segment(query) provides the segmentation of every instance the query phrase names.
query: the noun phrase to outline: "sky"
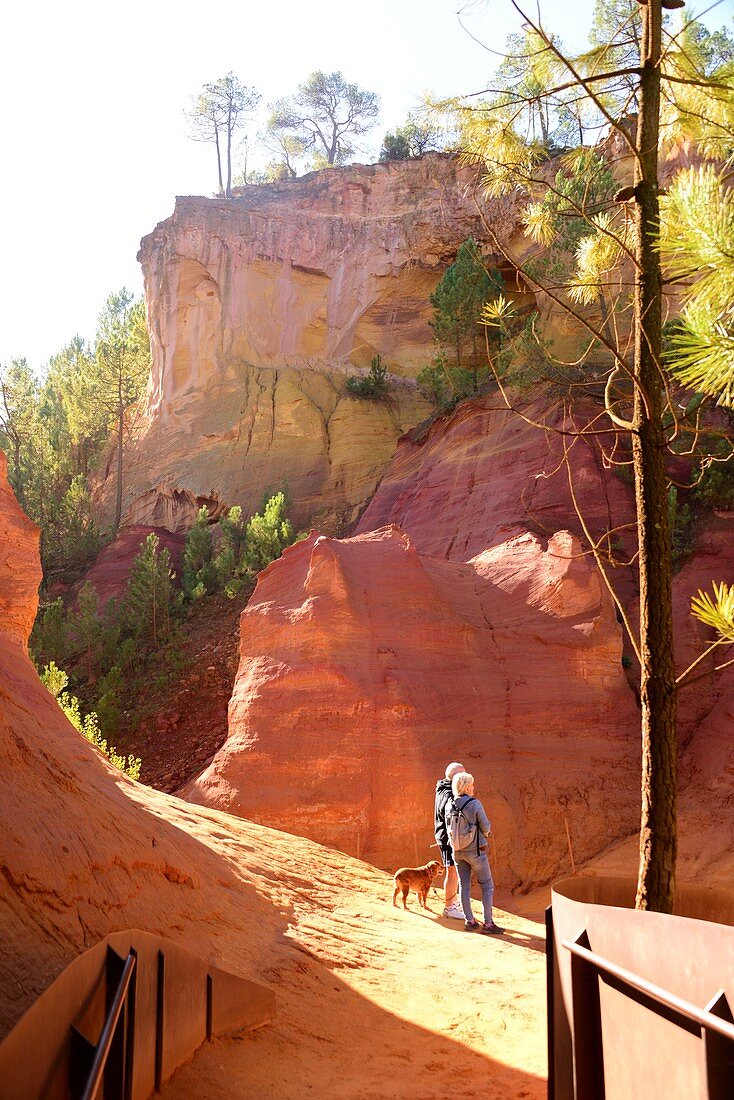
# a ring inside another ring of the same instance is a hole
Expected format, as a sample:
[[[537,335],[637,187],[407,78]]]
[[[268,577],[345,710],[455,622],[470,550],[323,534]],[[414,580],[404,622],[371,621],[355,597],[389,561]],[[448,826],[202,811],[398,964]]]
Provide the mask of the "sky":
[[[206,6],[198,0],[128,0],[120,5],[91,0],[37,0],[32,4],[6,6],[0,50],[0,101],[3,105],[0,193],[3,222],[0,274],[0,364],[23,355],[38,370],[77,333],[91,341],[107,295],[124,286],[141,295],[142,277],[136,258],[140,239],[173,212],[175,195],[212,195],[216,185],[215,147],[189,139],[186,111],[203,84],[233,71],[246,84],[257,87],[265,103],[291,93],[313,70],[342,71],[347,80],[381,95],[381,118],[358,160],[376,161],[383,133],[400,125],[426,92],[445,96],[484,89],[509,32],[519,29],[520,19],[509,0],[370,0],[362,5],[338,0],[219,0]],[[593,8],[592,0],[540,0],[543,20],[573,50],[584,46]],[[712,29],[732,22],[734,0],[723,0],[704,20]],[[697,0],[696,11],[705,11],[705,0]]]

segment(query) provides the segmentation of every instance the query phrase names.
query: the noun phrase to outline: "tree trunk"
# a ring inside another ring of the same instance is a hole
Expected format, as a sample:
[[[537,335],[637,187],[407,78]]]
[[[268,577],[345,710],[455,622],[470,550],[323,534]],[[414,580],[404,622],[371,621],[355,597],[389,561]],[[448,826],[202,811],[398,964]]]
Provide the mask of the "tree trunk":
[[[118,423],[117,433],[118,437],[117,442],[117,461],[116,494],[115,516],[113,528],[113,532],[117,533],[121,520],[123,477],[123,440],[124,418],[124,407],[120,396],[117,415]]]
[[[215,142],[217,157],[219,192],[221,196],[224,192],[224,189],[222,171],[222,167],[221,152],[219,138],[219,131],[217,126],[215,124]]]
[[[232,111],[230,102],[227,123],[227,184],[225,194],[227,198],[231,198],[231,182],[232,178],[231,157],[232,133]]]
[[[640,158],[636,171],[636,256],[639,266],[635,279],[635,381],[633,454],[639,549],[640,605],[642,776],[642,802],[639,873],[636,908],[672,912],[675,891],[677,765],[676,700],[672,620],[670,544],[663,421],[663,389],[661,373],[661,311],[662,289],[659,257],[655,244],[659,218],[657,166],[659,133],[661,23],[662,17],[661,0],[651,0],[641,7],[643,33],[637,146]]]

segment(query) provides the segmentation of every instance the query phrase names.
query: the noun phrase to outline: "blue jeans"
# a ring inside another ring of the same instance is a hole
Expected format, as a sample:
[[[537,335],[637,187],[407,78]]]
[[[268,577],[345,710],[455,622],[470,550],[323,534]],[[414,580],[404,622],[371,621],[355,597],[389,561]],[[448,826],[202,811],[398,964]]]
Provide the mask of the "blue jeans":
[[[485,925],[493,922],[492,910],[494,886],[486,850],[482,850],[480,855],[463,851],[459,854],[455,854],[455,859],[460,885],[461,899],[465,920],[472,921],[473,917],[470,894],[471,874],[473,870],[476,879],[481,888]]]

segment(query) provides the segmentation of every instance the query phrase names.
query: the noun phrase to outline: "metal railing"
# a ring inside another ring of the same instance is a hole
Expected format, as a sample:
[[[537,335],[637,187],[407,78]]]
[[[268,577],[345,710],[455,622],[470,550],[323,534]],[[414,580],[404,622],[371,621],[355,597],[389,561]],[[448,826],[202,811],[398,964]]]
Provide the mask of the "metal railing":
[[[113,933],[70,963],[0,1043],[0,1095],[3,1100],[144,1100],[161,1090],[178,1066],[189,1060],[202,1043],[216,1036],[234,1035],[269,1023],[275,1016],[275,997],[270,989],[215,967],[172,941],[142,930]]]
[[[582,928],[572,939],[554,936],[553,907],[546,909],[547,954],[548,1100],[573,1096],[575,1100],[606,1100],[605,1053],[610,1060],[606,1073],[614,1075],[620,1064],[620,1036],[618,1025],[623,1002],[631,1002],[646,1012],[701,1040],[703,1090],[690,1094],[709,1100],[730,1100],[734,1095],[734,1016],[725,991],[720,989],[701,1007],[592,950],[586,928]],[[567,1005],[564,1009],[558,982],[560,957],[555,957],[561,947],[570,954],[570,987],[566,987]],[[602,986],[608,987],[623,998],[611,1016],[612,1005],[602,999]],[[676,1056],[674,1032],[663,1048],[656,1048],[654,1057]],[[558,1020],[565,1020],[567,1010],[573,1022],[570,1031],[566,1022],[557,1030]],[[640,1017],[639,1029],[648,1032]],[[569,1080],[571,1062],[573,1071]]]
[[[135,985],[137,953],[133,948],[124,960],[108,945],[105,969],[106,983],[106,1015],[97,1045],[91,1044],[75,1026],[71,1027],[72,1037],[69,1069],[70,1089],[73,1100],[96,1100],[100,1086],[105,1082],[105,1100],[130,1100],[134,1054],[135,1026]],[[111,1072],[105,1080],[105,1071],[109,1062]]]
[[[731,1011],[724,991],[720,990],[713,996],[706,1008],[702,1009],[591,951],[586,929],[580,931],[573,942],[562,940],[562,946],[572,954],[571,971],[574,1009],[574,1017],[583,1019],[584,1041],[575,1045],[575,1059],[577,1099],[605,1100],[604,1056],[601,1011],[600,980],[640,1006],[703,1040],[708,1094],[708,1100],[730,1100],[734,1092],[734,1028]]]

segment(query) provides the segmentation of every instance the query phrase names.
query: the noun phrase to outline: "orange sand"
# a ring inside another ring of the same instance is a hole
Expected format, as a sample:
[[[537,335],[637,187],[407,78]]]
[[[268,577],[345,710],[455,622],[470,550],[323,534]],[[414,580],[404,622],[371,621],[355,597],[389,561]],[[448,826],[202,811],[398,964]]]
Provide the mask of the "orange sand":
[[[191,1063],[179,1070],[164,1089],[164,1098],[292,1098],[315,1095],[354,1098],[408,1097],[428,1100],[453,1095],[465,1097],[539,1098],[546,1096],[545,967],[543,923],[499,909],[496,918],[508,931],[502,940],[464,932],[461,922],[441,919],[442,901],[432,892],[426,914],[411,894],[408,912],[391,907],[392,883],[390,876],[332,850],[324,850],[321,865],[305,870],[301,856],[313,859],[315,847],[306,841],[267,830],[268,850],[278,864],[266,886],[279,916],[273,964],[259,976],[276,990],[278,1005],[276,1022],[254,1033],[203,1047]],[[231,847],[227,855],[236,863],[238,853]]]

